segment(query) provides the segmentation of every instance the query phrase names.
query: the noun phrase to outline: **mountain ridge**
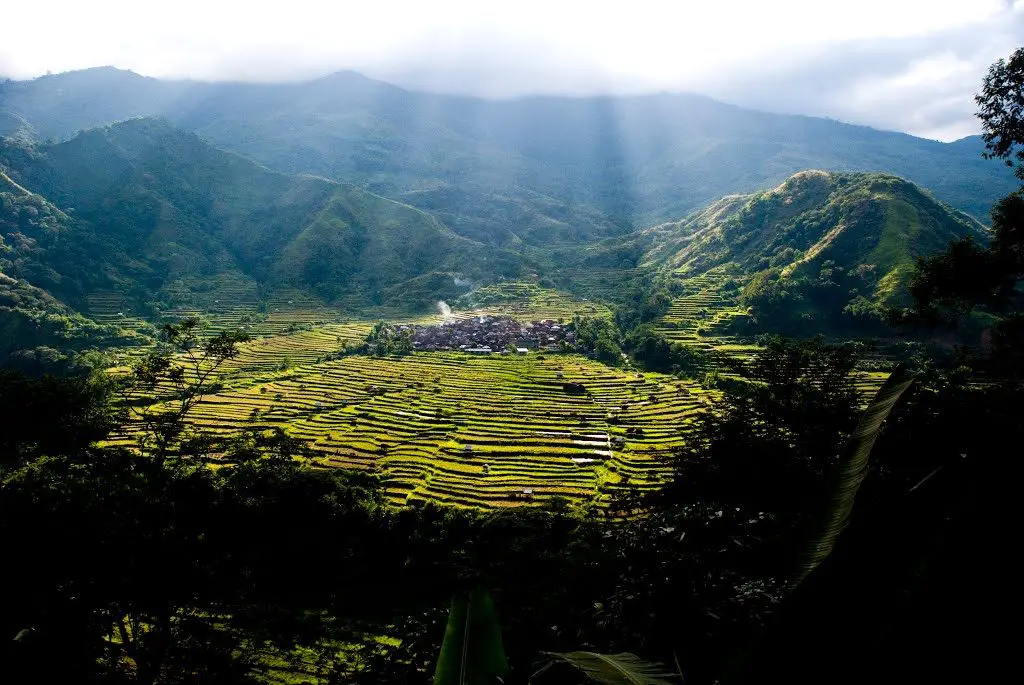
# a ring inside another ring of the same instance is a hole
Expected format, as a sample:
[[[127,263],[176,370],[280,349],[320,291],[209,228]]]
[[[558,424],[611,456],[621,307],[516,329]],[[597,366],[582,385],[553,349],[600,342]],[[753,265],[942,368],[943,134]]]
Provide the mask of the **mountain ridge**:
[[[433,212],[460,234],[495,245],[517,241],[552,244],[574,240],[561,225],[570,224],[573,236],[597,240],[682,216],[726,194],[759,190],[806,168],[895,173],[929,189],[940,198],[977,217],[985,217],[993,201],[1013,188],[1012,174],[981,159],[980,138],[944,143],[820,118],[759,112],[692,94],[580,97],[536,96],[496,101],[407,90],[348,71],[288,84],[163,81],[116,70],[74,72],[0,86],[0,120],[33,126],[36,138],[69,136],[78,130],[138,115],[159,115],[213,143],[281,172],[314,174],[350,183]]]
[[[943,145],[955,145],[982,140],[981,134],[973,134],[947,141],[917,135],[896,129],[888,129],[852,122],[826,115],[811,115],[798,112],[782,112],[741,105],[697,92],[660,89],[626,94],[606,93],[580,94],[529,93],[504,97],[492,97],[399,85],[386,79],[369,76],[355,69],[340,69],[313,76],[292,79],[268,80],[172,78],[150,76],[112,65],[100,65],[21,79],[0,77],[0,81],[5,81],[11,84],[25,84],[50,81],[57,82],[79,76],[98,75],[154,83],[216,87],[226,85],[241,87],[300,87],[308,85],[340,82],[375,87],[384,87],[398,92],[493,103],[510,103],[528,101],[568,100],[573,101],[633,99],[672,97],[688,98],[759,115],[788,118],[795,117],[859,128],[883,134],[894,134],[937,143]]]

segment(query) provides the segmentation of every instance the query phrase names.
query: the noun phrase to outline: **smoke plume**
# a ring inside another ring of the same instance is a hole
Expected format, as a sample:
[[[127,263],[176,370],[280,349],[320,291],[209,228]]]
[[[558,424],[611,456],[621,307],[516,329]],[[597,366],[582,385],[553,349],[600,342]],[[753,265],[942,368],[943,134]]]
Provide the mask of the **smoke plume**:
[[[449,320],[453,318],[452,310],[448,304],[444,300],[439,300],[436,304],[437,309],[439,313],[445,320]]]

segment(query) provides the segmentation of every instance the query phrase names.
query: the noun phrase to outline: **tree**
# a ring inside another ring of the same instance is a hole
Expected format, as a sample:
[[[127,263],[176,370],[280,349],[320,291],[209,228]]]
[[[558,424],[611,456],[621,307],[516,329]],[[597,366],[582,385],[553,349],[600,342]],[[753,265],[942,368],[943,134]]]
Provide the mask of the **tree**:
[[[593,353],[598,360],[611,366],[618,366],[622,364],[621,334],[615,323],[611,319],[600,317],[581,317],[577,315],[573,320],[571,327],[576,337],[576,346],[579,350]]]
[[[987,147],[986,158],[1001,159],[1010,167],[1015,167],[1015,174],[1024,182],[1024,48],[1019,48],[1008,59],[1001,59],[992,65],[984,80],[982,92],[974,97],[979,108],[977,114],[983,123],[983,136]]]
[[[362,348],[363,352],[377,356],[396,355],[405,355],[413,352],[412,341],[412,332],[408,329],[398,329],[392,324],[382,321],[377,321],[367,335]]]
[[[711,359],[709,354],[695,347],[676,342],[671,342],[662,334],[649,324],[642,324],[625,336],[624,347],[630,354],[634,361],[641,364],[649,371],[670,372],[693,378],[709,366]]]
[[[1023,299],[1018,287],[1024,276],[1024,188],[1004,197],[993,207],[991,238],[988,246],[980,246],[967,239],[953,243],[946,251],[927,258],[919,258],[909,289],[915,301],[911,310],[894,313],[894,321],[956,324],[979,308],[996,320],[991,331],[1001,350],[1011,350],[1024,339],[1017,337],[1021,332],[1014,313],[1020,310]],[[1002,59],[992,65],[984,81],[982,92],[975,97],[979,107],[977,114],[983,123],[988,159],[1002,159],[1024,182],[1024,47],[1014,52],[1008,60]],[[994,360],[994,365],[1002,368],[1002,373],[1019,373],[1020,355],[1009,354]]]
[[[795,341],[768,336],[750,361],[736,363],[732,370],[738,379],[722,381],[721,397],[687,429],[686,440],[674,456],[672,481],[639,504],[644,516],[625,526],[617,541],[628,567],[638,572],[621,576],[620,586],[604,606],[627,641],[615,645],[615,650],[636,651],[671,664],[674,649],[691,682],[708,682],[722,666],[720,662],[768,618],[786,591],[783,579],[793,561],[794,546],[818,510],[843,444],[857,423],[859,404],[852,373],[860,357],[854,345],[828,345],[823,340]],[[620,504],[635,515],[637,502],[627,499]],[[648,574],[638,569],[658,569]]]
[[[195,318],[189,318],[177,323],[166,323],[161,330],[161,344],[151,353],[135,364],[121,383],[122,398],[131,418],[135,420],[141,428],[139,444],[144,453],[150,453],[160,464],[165,461],[173,447],[179,444],[187,426],[186,420],[189,413],[204,397],[217,389],[218,373],[223,363],[238,356],[238,345],[249,340],[249,335],[239,331],[226,331],[204,340],[200,334],[200,321]]]
[[[915,302],[915,316],[926,323],[945,323],[954,324],[967,315],[980,304],[996,304],[1005,280],[998,271],[991,251],[970,238],[965,238],[953,243],[944,251],[931,256],[918,258],[908,289]]]

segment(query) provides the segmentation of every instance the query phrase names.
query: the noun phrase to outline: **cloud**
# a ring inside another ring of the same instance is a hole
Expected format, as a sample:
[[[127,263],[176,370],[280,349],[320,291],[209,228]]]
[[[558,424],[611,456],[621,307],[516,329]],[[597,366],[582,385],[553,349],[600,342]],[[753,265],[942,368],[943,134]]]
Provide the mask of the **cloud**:
[[[860,0],[853,2],[810,0],[680,0],[674,3],[652,0],[611,3],[523,0],[512,2],[453,0],[360,3],[299,1],[245,3],[187,0],[170,3],[37,0],[4,8],[6,32],[0,44],[0,73],[19,78],[97,65],[113,65],[156,77],[264,81],[305,79],[342,69],[352,69],[408,87],[495,97],[540,93],[575,94],[692,91],[763,109],[814,114],[945,138],[977,131],[971,99],[989,63],[1013,50],[1024,37],[1024,2],[1003,0]]]
[[[756,69],[707,89],[708,94],[745,105],[775,111],[825,116],[949,141],[979,132],[973,96],[979,90],[989,65],[1024,44],[1024,2],[1018,2],[1016,9],[1009,7],[980,24],[951,28],[934,34],[900,39],[889,38],[860,40],[827,47],[774,68]]]

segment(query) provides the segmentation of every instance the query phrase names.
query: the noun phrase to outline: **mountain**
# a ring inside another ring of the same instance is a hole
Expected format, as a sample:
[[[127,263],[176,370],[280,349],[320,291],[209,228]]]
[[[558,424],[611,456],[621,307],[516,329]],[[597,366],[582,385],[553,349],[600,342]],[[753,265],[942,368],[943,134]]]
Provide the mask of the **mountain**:
[[[322,177],[280,173],[209,145],[198,136],[159,119],[138,118],[82,132],[68,141],[34,145],[8,138],[0,146],[0,253],[10,331],[44,346],[53,336],[32,337],[28,321],[61,323],[85,331],[94,323],[73,316],[97,310],[97,298],[117,299],[106,315],[115,318],[126,310],[154,319],[174,309],[256,308],[281,288],[352,313],[378,309],[416,311],[464,293],[466,284],[527,277],[614,303],[634,302],[666,284],[664,273],[685,280],[716,274],[702,286],[729,288],[729,297],[750,308],[758,325],[799,334],[841,328],[864,331],[877,326],[886,307],[900,300],[915,257],[935,252],[965,234],[984,239],[985,227],[909,181],[888,174],[803,171],[769,191],[725,196],[677,221],[599,239],[565,234],[561,243],[545,244],[519,239],[500,245],[459,234],[436,214]]]
[[[6,168],[10,181],[5,207],[29,193],[46,221],[28,225],[12,219],[4,224],[5,241],[27,245],[18,261],[20,275],[76,307],[83,308],[90,293],[113,289],[150,313],[183,304],[181,298],[199,292],[237,291],[264,292],[283,285],[298,288],[347,309],[382,305],[413,310],[426,302],[408,300],[401,284],[434,273],[445,274],[449,284],[457,272],[472,280],[517,275],[525,262],[521,256],[459,236],[434,217],[422,211],[351,186],[319,178],[276,173],[238,156],[211,147],[202,140],[161,120],[134,119],[107,127],[86,131],[66,142],[28,147],[7,140],[0,149],[0,168]]]
[[[727,196],[682,220],[647,229],[626,240],[645,246],[641,266],[668,268],[684,279],[716,272],[723,287],[738,288],[739,302],[750,307],[760,326],[793,333],[839,328],[868,328],[880,322],[887,307],[902,302],[916,258],[943,250],[952,241],[968,235],[984,243],[987,230],[976,220],[935,199],[932,195],[904,179],[885,174],[835,173],[812,170],[796,174],[774,189],[755,194]]]
[[[928,189],[940,199],[977,217],[986,217],[993,202],[1016,187],[1011,172],[981,158],[982,142],[977,136],[949,144],[817,118],[761,113],[691,95],[667,94],[627,97],[533,97],[503,101],[411,92],[346,71],[305,83],[259,84],[162,81],[104,67],[0,85],[0,134],[64,139],[84,129],[135,116],[158,115],[214,144],[282,172],[315,174],[345,182],[432,213],[456,234],[491,245],[555,246],[604,239],[684,215],[724,195],[768,187],[805,168],[893,173]]]

